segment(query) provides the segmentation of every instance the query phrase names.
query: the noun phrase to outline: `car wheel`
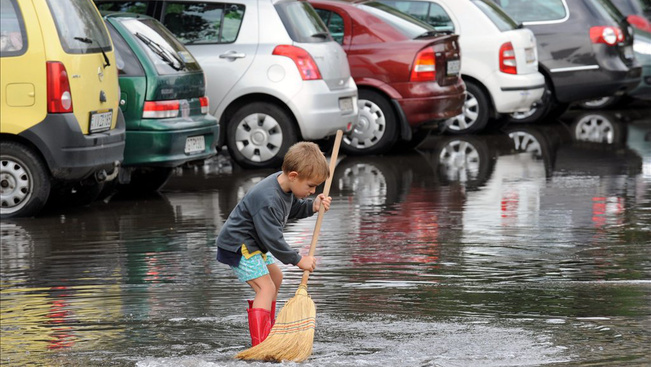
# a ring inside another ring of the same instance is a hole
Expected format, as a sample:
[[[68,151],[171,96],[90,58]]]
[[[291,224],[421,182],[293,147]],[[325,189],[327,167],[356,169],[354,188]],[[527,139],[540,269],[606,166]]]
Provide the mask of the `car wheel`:
[[[471,188],[479,187],[489,178],[494,162],[490,155],[490,151],[484,139],[477,139],[473,136],[462,136],[447,139],[443,142],[437,156],[437,171],[442,182],[446,183],[459,182]]]
[[[547,82],[543,95],[542,100],[534,104],[528,111],[509,114],[507,120],[513,123],[531,123],[538,122],[544,119],[555,119],[564,113],[568,109],[568,104],[563,104],[556,102],[551,89]]]
[[[466,134],[480,131],[487,125],[489,118],[489,107],[488,98],[483,90],[474,83],[467,81],[466,86],[467,92],[462,114],[446,120],[446,132],[452,134]]]
[[[98,199],[104,187],[104,183],[102,183],[87,181],[89,182],[58,182],[53,184],[50,197],[47,203],[47,209],[57,209],[61,207],[72,207],[85,206],[89,205]]]
[[[622,139],[622,125],[608,114],[588,113],[580,116],[572,123],[571,129],[575,141],[605,144],[620,144]]]
[[[280,166],[284,157],[290,146],[297,142],[297,133],[289,115],[284,110],[273,104],[262,102],[256,102],[241,107],[227,123],[227,134],[226,139],[227,147],[232,158],[239,165],[246,168],[263,168]]]
[[[37,155],[25,146],[12,142],[0,142],[0,217],[3,219],[15,217],[23,217],[35,215],[41,210],[46,203],[50,192],[51,186],[49,174],[45,164]]]
[[[130,175],[130,180],[128,184],[120,185],[119,191],[131,193],[151,193],[156,192],[164,186],[170,178],[175,168],[165,167],[147,167],[145,168],[139,168],[132,171]]]
[[[374,154],[380,154],[388,152],[396,142],[398,129],[396,116],[388,100],[377,92],[366,90],[360,90],[358,99],[359,113],[358,121],[354,126],[352,131],[343,137],[342,151],[351,155]]]
[[[609,97],[604,97],[587,101],[583,101],[578,104],[581,108],[591,110],[597,110],[607,108],[618,104],[621,98],[617,96],[607,96]]]

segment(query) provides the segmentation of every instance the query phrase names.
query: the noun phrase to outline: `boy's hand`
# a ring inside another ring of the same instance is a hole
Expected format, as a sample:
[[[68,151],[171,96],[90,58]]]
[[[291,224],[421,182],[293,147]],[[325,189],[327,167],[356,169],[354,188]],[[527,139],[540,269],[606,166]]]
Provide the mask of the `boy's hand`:
[[[313,202],[313,210],[315,213],[319,211],[321,203],[322,204],[323,204],[325,212],[327,212],[329,209],[332,199],[329,195],[326,199],[325,194],[321,193],[317,197]]]
[[[303,256],[302,258],[297,265],[300,269],[305,270],[312,272],[313,272],[316,266],[316,258],[312,256]]]

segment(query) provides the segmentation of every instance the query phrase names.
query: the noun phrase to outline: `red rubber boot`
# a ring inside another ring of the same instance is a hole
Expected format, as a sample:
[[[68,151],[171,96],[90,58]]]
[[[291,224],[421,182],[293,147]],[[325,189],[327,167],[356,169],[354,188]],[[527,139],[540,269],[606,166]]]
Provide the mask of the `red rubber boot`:
[[[271,311],[261,308],[249,308],[247,311],[248,314],[249,328],[252,344],[253,347],[265,340],[269,333],[271,329],[271,319],[270,321]]]
[[[275,323],[276,305],[276,301],[272,301],[272,303],[270,313],[271,313],[270,317],[272,328]],[[249,309],[253,307],[253,300],[247,300],[249,307]]]

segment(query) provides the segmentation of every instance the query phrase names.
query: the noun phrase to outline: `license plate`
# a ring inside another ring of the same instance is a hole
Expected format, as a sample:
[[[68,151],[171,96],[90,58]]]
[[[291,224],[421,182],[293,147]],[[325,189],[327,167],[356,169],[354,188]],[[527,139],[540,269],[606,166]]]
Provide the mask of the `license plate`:
[[[526,63],[531,63],[535,62],[535,53],[533,48],[529,48],[525,49],[525,55]]]
[[[460,60],[449,60],[451,61],[447,61],[447,74],[450,75],[455,75],[459,74],[461,62]]]
[[[204,136],[197,136],[193,137],[190,137],[186,138],[185,149],[185,153],[188,154],[203,152],[205,149],[205,143]]]
[[[89,132],[94,133],[108,130],[111,128],[112,120],[112,109],[107,111],[101,111],[103,112],[95,111],[90,113],[90,119]]]
[[[339,100],[339,107],[342,112],[352,112],[353,110],[353,102],[352,98],[348,97],[350,98],[343,98]]]

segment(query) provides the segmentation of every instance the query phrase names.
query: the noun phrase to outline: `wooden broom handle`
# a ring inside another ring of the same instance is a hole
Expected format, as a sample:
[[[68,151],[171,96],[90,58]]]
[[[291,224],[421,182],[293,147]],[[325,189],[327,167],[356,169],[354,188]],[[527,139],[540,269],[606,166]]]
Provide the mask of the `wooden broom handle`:
[[[337,130],[333,148],[330,159],[329,168],[330,174],[325,183],[323,193],[325,197],[328,197],[334,174],[335,167],[337,162],[338,153],[343,134],[343,130]],[[314,256],[321,225],[325,211],[324,205],[320,205],[311,243],[308,256]],[[301,282],[301,285],[306,285],[310,274],[310,271],[305,270],[303,274]]]

